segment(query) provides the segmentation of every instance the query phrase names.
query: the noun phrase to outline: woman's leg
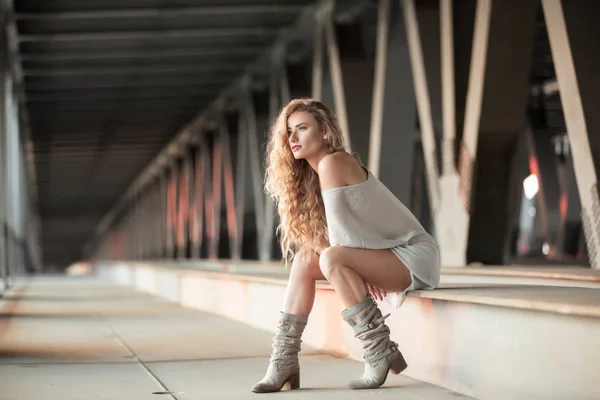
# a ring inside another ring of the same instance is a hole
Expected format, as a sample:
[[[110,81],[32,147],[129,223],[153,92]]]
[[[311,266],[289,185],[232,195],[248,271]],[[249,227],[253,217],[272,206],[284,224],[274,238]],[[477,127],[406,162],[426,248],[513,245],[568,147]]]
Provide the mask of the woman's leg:
[[[273,342],[273,351],[267,371],[263,379],[252,388],[253,392],[261,393],[279,391],[287,384],[292,390],[300,387],[300,370],[298,360],[298,353],[301,349],[301,337],[314,303],[316,280],[325,279],[320,270],[318,254],[311,251],[301,251],[294,258],[286,292],[283,310],[281,314],[279,324]]]
[[[326,280],[319,266],[319,255],[312,251],[307,251],[301,250],[293,259],[291,271],[285,295],[283,310],[286,313],[305,316],[309,315],[313,307],[315,296],[316,280]]]
[[[407,365],[396,344],[390,340],[390,330],[385,324],[385,319],[374,300],[367,296],[368,292],[365,281],[388,291],[403,291],[411,284],[411,276],[410,272],[391,250],[371,250],[350,248],[336,246],[325,249],[320,255],[320,266],[321,270],[338,294],[346,308],[342,313],[342,317],[352,328],[356,337],[360,340],[364,351],[365,370],[361,377],[350,382],[349,387],[356,389],[379,388],[385,381],[390,370],[396,374],[405,369]]]
[[[412,278],[409,270],[390,249],[375,250],[352,248],[340,246],[326,248],[321,254],[319,261],[321,271],[336,291],[345,307],[350,307],[360,302],[366,297],[368,292],[365,282],[368,282],[389,292],[397,292],[402,291],[410,285]]]

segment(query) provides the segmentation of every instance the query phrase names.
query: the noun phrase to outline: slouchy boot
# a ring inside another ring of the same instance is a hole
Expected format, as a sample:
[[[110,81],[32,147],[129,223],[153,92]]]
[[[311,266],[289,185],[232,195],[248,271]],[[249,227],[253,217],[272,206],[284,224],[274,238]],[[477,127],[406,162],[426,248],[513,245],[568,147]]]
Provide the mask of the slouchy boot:
[[[390,332],[384,321],[389,315],[383,317],[376,303],[371,297],[367,296],[363,301],[342,312],[342,318],[353,328],[354,334],[360,341],[365,352],[364,356],[365,368],[362,377],[351,381],[348,385],[353,389],[368,389],[380,387],[385,381],[390,370],[396,375],[405,369],[407,365],[395,342],[391,341],[389,336]]]
[[[298,315],[283,313],[282,311],[277,330],[272,342],[273,350],[265,377],[253,386],[252,391],[256,393],[263,393],[280,391],[287,383],[290,389],[298,389],[300,385],[300,372],[298,358],[298,353],[301,349],[301,337],[307,322],[308,317]]]

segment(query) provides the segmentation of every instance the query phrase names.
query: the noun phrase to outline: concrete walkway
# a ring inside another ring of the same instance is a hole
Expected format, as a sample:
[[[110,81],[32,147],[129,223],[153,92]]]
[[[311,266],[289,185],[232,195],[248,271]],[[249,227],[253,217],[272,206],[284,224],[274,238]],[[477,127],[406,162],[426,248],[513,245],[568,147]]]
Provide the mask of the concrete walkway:
[[[453,399],[467,397],[402,376],[389,376],[384,388],[367,391],[353,391],[346,388],[347,381],[361,374],[361,363],[320,353],[305,347],[301,355],[302,378],[300,390],[276,394],[261,395],[250,393],[251,386],[262,377],[268,363],[272,335],[223,318],[174,305],[158,298],[116,287],[104,285],[87,278],[45,277],[34,279],[22,284],[0,299],[0,399],[6,400],[163,399],[255,399],[261,396],[283,396],[287,399],[363,399],[367,398],[390,399]]]

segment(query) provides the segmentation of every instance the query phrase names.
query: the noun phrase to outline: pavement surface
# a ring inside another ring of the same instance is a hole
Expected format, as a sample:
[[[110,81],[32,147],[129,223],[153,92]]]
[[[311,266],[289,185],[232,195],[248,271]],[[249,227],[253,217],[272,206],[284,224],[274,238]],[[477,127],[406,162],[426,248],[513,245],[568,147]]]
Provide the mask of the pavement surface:
[[[347,382],[362,373],[362,363],[321,353],[305,346],[301,354],[301,389],[271,394],[253,394],[250,390],[253,384],[262,378],[268,364],[272,334],[231,320],[179,306],[149,295],[101,283],[85,277],[39,277],[19,284],[0,299],[0,400],[15,400],[156,399],[253,399],[277,396],[287,399],[452,399],[468,397],[400,375],[390,375],[383,388],[365,391],[354,391],[347,388]]]

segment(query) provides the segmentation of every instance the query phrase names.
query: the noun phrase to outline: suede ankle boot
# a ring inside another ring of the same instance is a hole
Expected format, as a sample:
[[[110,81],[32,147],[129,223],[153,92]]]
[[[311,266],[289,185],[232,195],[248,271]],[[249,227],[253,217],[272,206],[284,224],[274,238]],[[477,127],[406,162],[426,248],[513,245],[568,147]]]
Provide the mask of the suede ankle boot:
[[[256,393],[263,393],[280,391],[286,385],[291,389],[298,389],[300,385],[300,371],[298,359],[298,353],[301,349],[301,337],[307,322],[308,318],[305,316],[283,313],[282,311],[276,333],[272,343],[273,350],[265,377],[253,387],[252,391]]]
[[[362,377],[351,381],[348,386],[354,389],[370,389],[379,387],[384,384],[390,370],[395,374],[402,372],[407,365],[395,342],[391,341],[389,336],[390,332],[384,321],[389,315],[383,317],[376,303],[371,297],[367,296],[363,301],[342,312],[342,318],[353,328],[354,334],[360,341],[365,352],[364,356],[365,368]]]

